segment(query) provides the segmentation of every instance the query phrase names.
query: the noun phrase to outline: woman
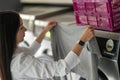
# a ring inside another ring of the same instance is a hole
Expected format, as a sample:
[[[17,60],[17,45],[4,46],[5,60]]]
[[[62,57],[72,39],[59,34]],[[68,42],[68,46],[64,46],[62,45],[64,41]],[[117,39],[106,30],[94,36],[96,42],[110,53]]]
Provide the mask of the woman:
[[[26,29],[23,25],[22,19],[20,17],[18,13],[11,11],[3,11],[5,12],[0,12],[0,72],[1,80],[33,80],[48,79],[52,78],[54,76],[63,76],[67,74],[70,70],[80,62],[79,60],[79,56],[81,52],[85,42],[88,41],[93,38],[94,34],[93,33],[93,28],[89,27],[85,30],[79,40],[79,43],[76,43],[72,50],[69,52],[65,59],[62,59],[56,62],[54,61],[50,61],[36,58],[33,56],[39,47],[41,42],[42,41],[44,37],[46,32],[50,30],[58,24],[55,21],[49,22],[47,26],[41,31],[40,30],[40,34],[33,43],[30,48],[26,48],[20,47],[18,45],[19,42],[23,41],[25,34]]]

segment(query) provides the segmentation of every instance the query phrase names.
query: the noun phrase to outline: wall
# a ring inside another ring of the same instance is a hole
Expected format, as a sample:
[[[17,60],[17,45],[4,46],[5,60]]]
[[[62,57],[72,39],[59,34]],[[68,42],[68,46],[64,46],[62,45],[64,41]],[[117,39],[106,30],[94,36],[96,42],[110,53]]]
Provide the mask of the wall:
[[[0,11],[3,10],[18,10],[22,7],[21,6],[20,0],[0,0]]]

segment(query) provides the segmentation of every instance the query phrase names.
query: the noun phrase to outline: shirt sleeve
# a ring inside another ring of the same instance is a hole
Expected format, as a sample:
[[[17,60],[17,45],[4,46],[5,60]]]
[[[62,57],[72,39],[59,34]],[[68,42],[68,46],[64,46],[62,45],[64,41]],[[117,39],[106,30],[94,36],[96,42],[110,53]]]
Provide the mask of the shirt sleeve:
[[[40,43],[39,43],[36,41],[34,41],[28,49],[30,50],[31,55],[33,55],[37,52],[40,47]]]
[[[28,78],[39,79],[44,79],[51,78],[55,76],[63,76],[65,75],[74,67],[80,62],[79,57],[72,51],[70,51],[68,55],[67,55],[65,59],[62,59],[57,61],[49,60],[39,59],[32,56],[30,56],[30,55],[20,59],[20,60],[24,60],[25,61],[20,61],[16,62],[19,66],[20,64],[20,66],[16,68],[12,67],[12,74],[15,75],[17,74],[21,76],[18,77],[23,78],[23,77],[25,78],[30,77]],[[11,62],[13,63],[12,66],[16,65],[16,63],[15,65],[13,61]],[[13,60],[16,61],[18,60]]]
[[[66,56],[64,60],[65,60],[67,67],[67,71],[69,71],[75,67],[80,61],[79,56],[78,56],[72,51],[71,50],[67,56]]]

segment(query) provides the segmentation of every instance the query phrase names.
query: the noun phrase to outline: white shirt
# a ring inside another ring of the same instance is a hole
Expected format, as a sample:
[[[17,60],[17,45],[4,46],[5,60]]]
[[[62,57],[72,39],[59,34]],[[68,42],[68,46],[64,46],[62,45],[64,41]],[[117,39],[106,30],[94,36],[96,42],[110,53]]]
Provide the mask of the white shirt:
[[[74,67],[80,62],[79,57],[80,56],[78,56],[72,51],[70,51],[66,57],[64,58],[66,59],[62,59],[58,61],[49,60],[42,58],[35,58],[34,56],[35,52],[39,49],[40,45],[40,44],[35,41],[34,41],[30,48],[25,48],[21,47],[17,48],[13,56],[13,58],[11,62],[11,71],[13,79],[14,80],[50,80],[53,78],[51,77],[58,76],[63,76],[65,75]]]

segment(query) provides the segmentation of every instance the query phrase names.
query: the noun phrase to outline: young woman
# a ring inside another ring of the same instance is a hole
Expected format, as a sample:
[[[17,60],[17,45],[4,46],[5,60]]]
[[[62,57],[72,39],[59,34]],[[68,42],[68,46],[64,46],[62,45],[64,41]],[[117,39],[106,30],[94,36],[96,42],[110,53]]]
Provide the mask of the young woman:
[[[54,21],[49,22],[47,26],[40,32],[40,34],[33,43],[30,48],[26,48],[20,47],[18,45],[19,42],[23,41],[25,34],[26,29],[23,25],[22,19],[21,18],[18,13],[11,11],[2,11],[4,12],[0,12],[0,74],[1,80],[31,80],[50,79],[54,76],[63,76],[67,74],[70,70],[80,62],[79,60],[79,56],[82,50],[83,46],[83,44],[93,38],[94,34],[93,31],[95,30],[91,27],[86,28],[82,35],[79,39],[79,43],[76,43],[73,48],[68,54],[65,59],[62,59],[58,61],[57,62],[53,61],[44,60],[43,58],[41,59],[36,58],[33,56],[37,50],[40,46],[40,44],[44,37],[46,32],[48,31],[57,25],[58,24]]]

